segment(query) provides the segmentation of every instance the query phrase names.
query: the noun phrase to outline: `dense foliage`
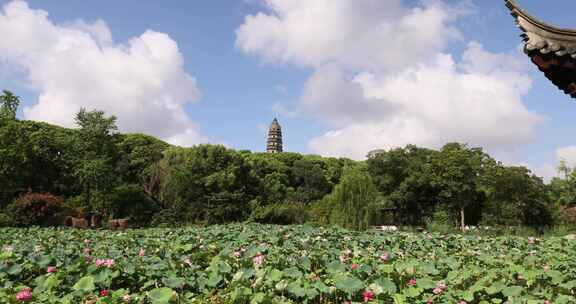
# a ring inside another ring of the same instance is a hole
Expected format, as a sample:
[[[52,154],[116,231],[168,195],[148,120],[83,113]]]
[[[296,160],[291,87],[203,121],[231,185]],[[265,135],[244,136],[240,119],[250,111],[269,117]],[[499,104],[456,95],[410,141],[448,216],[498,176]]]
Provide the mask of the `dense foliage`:
[[[333,192],[325,197],[311,208],[316,212],[314,218],[322,224],[335,224],[345,228],[359,230],[364,230],[368,228],[373,224],[378,222],[378,213],[379,207],[378,203],[379,195],[370,175],[358,166],[345,169],[341,182],[334,188]]]
[[[559,237],[540,239],[516,237],[481,237],[477,235],[458,235],[362,232],[355,232],[334,228],[313,228],[309,226],[267,226],[241,224],[204,228],[132,230],[120,233],[105,231],[45,229],[0,229],[0,303],[7,303],[131,303],[346,303],[481,303],[551,303],[560,304],[575,303],[576,291],[576,241]]]
[[[62,220],[66,213],[66,209],[62,199],[51,194],[30,193],[22,196],[17,199],[10,205],[8,207],[10,214],[15,222],[23,226],[30,226],[34,225],[39,226],[53,226],[61,224]]]
[[[77,129],[67,129],[39,122],[16,120],[19,98],[6,90],[0,99],[0,225],[28,225],[9,206],[27,194],[50,194],[63,199],[64,206],[72,215],[97,214],[102,218],[129,218],[132,226],[177,225],[192,223],[212,224],[245,221],[285,224],[309,221],[324,224],[335,224],[356,229],[363,229],[376,224],[397,224],[414,226],[439,225],[450,227],[469,225],[527,225],[540,227],[556,224],[573,224],[576,219],[572,214],[576,203],[576,172],[564,167],[565,177],[554,179],[548,186],[525,167],[505,167],[480,149],[451,142],[438,151],[414,146],[370,152],[366,161],[357,161],[291,153],[268,154],[234,150],[218,145],[200,145],[189,148],[175,147],[153,137],[141,134],[122,134],[117,131],[116,118],[101,111],[81,110],[75,117]]]

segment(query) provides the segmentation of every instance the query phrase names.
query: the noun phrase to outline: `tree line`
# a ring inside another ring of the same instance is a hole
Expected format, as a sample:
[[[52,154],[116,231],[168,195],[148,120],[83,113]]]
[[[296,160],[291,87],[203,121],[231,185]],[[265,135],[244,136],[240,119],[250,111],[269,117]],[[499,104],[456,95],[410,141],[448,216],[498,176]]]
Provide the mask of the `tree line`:
[[[115,116],[108,116],[102,111],[79,110],[75,118],[77,128],[69,129],[34,121],[22,121],[15,118],[20,98],[5,90],[0,99],[0,225],[55,225],[65,215],[99,214],[103,218],[128,218],[133,226],[208,224],[248,221],[282,224],[311,222],[327,225],[339,225],[353,229],[365,229],[377,224],[395,224],[412,226],[439,225],[517,225],[540,226],[572,223],[571,212],[576,202],[576,172],[564,166],[564,176],[546,184],[526,168],[505,166],[480,149],[457,143],[449,143],[438,151],[409,145],[398,149],[371,151],[365,161],[286,153],[271,154],[229,149],[220,145],[199,145],[189,148],[173,146],[146,134],[119,134]]]

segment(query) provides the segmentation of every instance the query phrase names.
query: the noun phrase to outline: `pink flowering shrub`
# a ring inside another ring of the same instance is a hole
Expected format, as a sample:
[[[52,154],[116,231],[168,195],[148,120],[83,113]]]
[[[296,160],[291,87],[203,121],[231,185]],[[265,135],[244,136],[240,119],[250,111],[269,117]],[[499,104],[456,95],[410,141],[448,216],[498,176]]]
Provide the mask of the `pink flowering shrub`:
[[[44,226],[55,226],[61,224],[63,221],[63,216],[66,210],[63,199],[54,195],[47,193],[29,193],[15,200],[8,208],[8,209],[13,221],[20,226],[29,226],[33,225]]]

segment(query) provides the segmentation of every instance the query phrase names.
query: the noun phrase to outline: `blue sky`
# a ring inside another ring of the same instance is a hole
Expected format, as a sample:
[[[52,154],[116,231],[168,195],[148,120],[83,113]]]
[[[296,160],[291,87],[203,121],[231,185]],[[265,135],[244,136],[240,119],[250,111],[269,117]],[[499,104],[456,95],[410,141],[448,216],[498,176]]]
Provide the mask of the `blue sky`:
[[[274,15],[264,1],[256,0],[165,1],[137,0],[112,1],[27,0],[30,10],[43,10],[49,13],[48,19],[55,25],[64,26],[80,19],[87,23],[103,20],[112,34],[114,43],[124,44],[148,30],[167,34],[176,43],[184,61],[183,72],[194,77],[198,92],[197,103],[182,105],[203,140],[224,143],[234,148],[261,151],[265,149],[265,129],[274,116],[278,116],[285,133],[285,145],[288,150],[306,153],[320,153],[318,146],[310,143],[316,138],[323,137],[327,132],[348,127],[312,111],[303,110],[301,106],[307,83],[321,69],[319,64],[302,64],[303,59],[280,59],[260,48],[253,51],[239,45],[237,31],[245,22],[246,16],[261,13]],[[520,163],[528,165],[541,175],[549,175],[558,158],[558,148],[574,146],[576,103],[556,89],[530,64],[521,72],[533,81],[530,90],[519,95],[526,110],[541,117],[541,122],[533,125],[534,130],[531,138],[502,149],[496,144],[487,148],[511,163]],[[449,24],[460,32],[459,38],[450,39],[436,51],[450,55],[459,62],[471,41],[478,41],[486,52],[513,54],[521,43],[518,31],[502,0],[473,0],[471,10]],[[25,106],[32,106],[38,102],[41,86],[30,84],[29,73],[16,62],[8,57],[3,60],[0,52],[0,87],[9,89],[23,97]],[[573,15],[575,4],[568,0],[555,0],[555,6],[540,0],[519,0],[523,7],[542,19],[564,27],[576,27]],[[370,69],[365,66],[351,68],[343,67],[347,76],[352,77]],[[404,8],[426,5],[418,1],[401,1]],[[346,150],[337,148],[336,143],[332,155],[341,154],[348,157]],[[448,7],[455,6],[462,1],[444,1]],[[8,0],[0,0],[0,6],[8,5]],[[515,127],[503,124],[502,130]],[[363,124],[354,117],[353,124]],[[149,122],[160,126],[163,121]],[[526,64],[529,58],[519,56]],[[10,39],[2,39],[4,43],[9,43]],[[284,112],[297,112],[294,116]],[[279,107],[289,109],[280,112]],[[486,141],[483,134],[480,143]],[[395,145],[396,141],[385,146]]]

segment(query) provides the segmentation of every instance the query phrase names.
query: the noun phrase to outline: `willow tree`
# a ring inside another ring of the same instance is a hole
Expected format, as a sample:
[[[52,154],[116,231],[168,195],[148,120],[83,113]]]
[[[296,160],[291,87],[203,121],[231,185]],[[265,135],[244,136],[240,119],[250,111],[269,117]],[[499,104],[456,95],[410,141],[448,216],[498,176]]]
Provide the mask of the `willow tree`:
[[[323,205],[331,209],[330,216],[330,223],[338,225],[348,229],[365,230],[375,222],[377,211],[376,205],[379,197],[379,193],[371,177],[362,166],[353,166],[345,168],[341,181],[334,189],[332,193],[326,196],[323,200]]]

